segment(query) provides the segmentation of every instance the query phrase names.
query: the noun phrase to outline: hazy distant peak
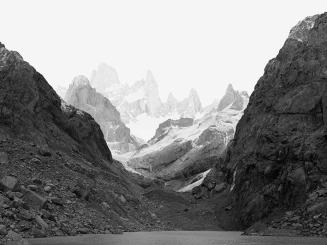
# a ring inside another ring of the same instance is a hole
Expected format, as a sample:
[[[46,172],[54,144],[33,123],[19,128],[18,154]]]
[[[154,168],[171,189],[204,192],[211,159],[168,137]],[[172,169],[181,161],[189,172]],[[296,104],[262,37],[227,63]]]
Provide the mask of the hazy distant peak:
[[[191,88],[189,94],[192,95],[198,95],[197,91],[195,90],[197,89]]]
[[[74,77],[72,82],[70,86],[76,87],[91,86],[89,81],[87,77],[83,75],[79,75]]]
[[[246,105],[249,96],[248,96],[247,92],[244,91],[240,93],[241,92],[237,91],[234,89],[232,83],[228,84],[225,94],[219,102],[217,109],[219,111],[221,111],[226,108],[230,108],[238,110],[240,110],[244,109],[244,105]]]
[[[102,91],[112,86],[113,85],[118,84],[120,83],[118,74],[116,70],[112,67],[103,62],[98,65],[97,69],[92,72],[90,82],[91,80],[92,85],[100,91]]]
[[[233,85],[230,83],[229,83],[226,90],[226,94],[228,92],[234,92],[235,91]]]
[[[146,76],[146,80],[145,80],[147,84],[153,84],[157,85],[156,81],[153,74],[150,70],[148,70]]]

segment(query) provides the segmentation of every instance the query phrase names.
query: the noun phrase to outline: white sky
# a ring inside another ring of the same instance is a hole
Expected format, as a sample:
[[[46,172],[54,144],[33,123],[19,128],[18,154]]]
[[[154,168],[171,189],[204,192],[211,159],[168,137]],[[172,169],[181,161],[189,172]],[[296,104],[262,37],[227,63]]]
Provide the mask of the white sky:
[[[16,50],[40,72],[44,75],[50,84],[55,87],[59,85],[68,86],[74,76],[80,74],[90,75],[91,71],[98,63],[103,61],[117,69],[121,81],[131,83],[144,77],[147,70],[151,69],[160,87],[161,97],[165,100],[169,91],[173,91],[178,99],[187,95],[190,88],[195,88],[199,93],[203,104],[208,104],[215,98],[221,98],[229,82],[237,89],[252,92],[254,85],[262,74],[265,64],[278,53],[288,35],[290,29],[300,20],[307,16],[327,11],[327,0],[302,1],[298,0],[269,1],[259,0],[222,1],[218,0],[125,0],[109,1],[55,0],[51,1],[41,0],[18,1],[12,0],[0,0],[0,39],[9,49]]]

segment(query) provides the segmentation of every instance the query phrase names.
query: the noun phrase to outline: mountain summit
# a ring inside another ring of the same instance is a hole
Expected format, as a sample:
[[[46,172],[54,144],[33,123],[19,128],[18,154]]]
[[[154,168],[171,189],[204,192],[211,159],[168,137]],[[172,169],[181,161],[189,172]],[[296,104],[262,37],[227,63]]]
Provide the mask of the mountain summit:
[[[97,68],[97,69],[92,72],[90,82],[91,80],[91,83],[98,91],[102,93],[103,92],[108,88],[114,85],[116,85],[120,83],[117,71],[112,67],[107,65],[106,63],[100,63]]]
[[[244,106],[247,105],[248,96],[246,92],[243,92],[241,93],[235,90],[234,89],[232,84],[229,84],[223,97],[220,101],[217,108],[218,111],[222,111],[224,109],[228,107],[232,109],[239,110],[245,109],[244,108]]]

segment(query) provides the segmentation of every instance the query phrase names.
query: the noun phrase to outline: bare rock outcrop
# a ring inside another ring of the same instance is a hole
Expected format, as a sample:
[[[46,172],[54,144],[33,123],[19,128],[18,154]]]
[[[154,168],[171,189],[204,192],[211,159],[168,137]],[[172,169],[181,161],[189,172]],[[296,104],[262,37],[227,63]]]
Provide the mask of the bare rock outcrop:
[[[224,161],[221,165],[231,186],[233,197],[232,210],[242,226],[247,227],[279,210],[292,209],[299,210],[297,220],[302,223],[297,226],[300,231],[310,233],[310,210],[315,209],[317,203],[322,202],[326,199],[325,195],[311,194],[325,191],[327,187],[327,140],[326,136],[327,104],[327,13],[307,18],[292,29],[290,35],[276,57],[268,62],[263,75],[257,83],[244,114],[237,126],[235,137],[227,151]],[[319,224],[315,234],[327,234],[327,230]],[[324,209],[317,208],[317,213],[325,213]]]
[[[30,140],[43,147],[55,148],[70,152],[74,151],[82,154],[89,159],[100,161],[104,159],[108,161],[112,161],[112,157],[99,126],[90,115],[65,104],[46,81],[42,75],[26,62],[23,59],[17,52],[7,50],[3,45],[0,49],[0,77],[1,81],[0,88],[0,129],[3,134],[10,134],[20,138]]]

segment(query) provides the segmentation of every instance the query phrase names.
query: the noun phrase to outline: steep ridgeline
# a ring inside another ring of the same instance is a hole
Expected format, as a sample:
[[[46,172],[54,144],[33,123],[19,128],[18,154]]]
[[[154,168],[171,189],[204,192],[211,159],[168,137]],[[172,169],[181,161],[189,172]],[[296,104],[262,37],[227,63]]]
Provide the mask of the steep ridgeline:
[[[247,108],[237,126],[235,137],[226,153],[223,165],[220,166],[227,175],[228,182],[231,186],[232,192],[234,198],[232,210],[242,226],[247,227],[255,222],[264,218],[273,212],[283,209],[294,209],[293,213],[288,211],[283,218],[272,223],[272,227],[292,229],[302,234],[314,234],[327,235],[327,231],[323,224],[326,223],[327,193],[327,77],[327,13],[306,18],[292,29],[288,38],[276,57],[268,62],[264,74],[258,81]]]
[[[3,45],[0,50],[0,64],[1,80],[0,95],[1,115],[0,119],[2,135],[16,136],[22,139],[30,140],[37,144],[45,148],[53,148],[69,152],[79,152],[85,157],[90,160],[95,160],[100,163],[103,160],[112,161],[111,154],[103,138],[103,135],[99,127],[90,115],[65,104],[45,80],[42,75],[37,72],[16,52],[7,50]]]
[[[158,178],[166,181],[166,186],[175,190],[186,191],[192,190],[186,186],[190,184],[197,182],[191,186],[202,184],[197,181],[203,177],[206,171],[212,167],[225,149],[228,143],[233,137],[236,124],[242,115],[243,109],[237,110],[231,108],[233,101],[222,110],[217,112],[217,107],[196,121],[192,118],[183,118],[176,120],[170,119],[160,124],[153,138],[145,145],[135,152],[129,154],[128,166],[145,176],[152,178]],[[243,98],[245,107],[247,103],[247,98]]]
[[[67,91],[65,97],[65,101],[69,104],[81,110],[85,111],[91,115],[100,126],[104,135],[104,137],[111,149],[119,153],[124,153],[133,150],[139,146],[137,140],[130,133],[130,129],[126,127],[124,123],[121,121],[120,114],[108,99],[91,87],[89,81],[86,77],[81,75],[74,78]]]
[[[18,233],[26,237],[37,237],[71,235],[89,233],[107,233],[128,230],[145,230],[160,225],[150,212],[149,206],[140,195],[141,187],[135,184],[134,179],[118,162],[114,161],[99,126],[89,114],[66,104],[62,101],[45,79],[16,52],[7,50],[4,45],[0,43],[0,211],[1,229],[0,236],[0,244],[5,237],[9,239],[19,237]]]

